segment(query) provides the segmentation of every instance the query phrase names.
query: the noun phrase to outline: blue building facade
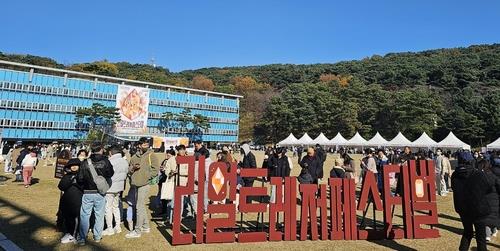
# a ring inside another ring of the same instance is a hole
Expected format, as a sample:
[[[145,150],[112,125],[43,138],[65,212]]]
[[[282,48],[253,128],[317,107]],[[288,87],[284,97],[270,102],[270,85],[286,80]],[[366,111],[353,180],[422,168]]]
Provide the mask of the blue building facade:
[[[237,142],[239,125],[239,100],[240,96],[147,82],[130,80],[64,70],[10,62],[0,60],[0,137],[4,140],[50,141],[55,140],[70,141],[79,139],[87,132],[77,129],[75,113],[79,108],[90,107],[94,103],[100,103],[106,106],[115,107],[118,85],[130,85],[149,89],[149,95],[147,133],[135,136],[149,136],[186,137],[180,128],[164,128],[160,126],[162,114],[166,112],[179,113],[186,108],[190,109],[192,114],[200,114],[207,117],[211,127],[203,132],[202,140],[209,142]]]

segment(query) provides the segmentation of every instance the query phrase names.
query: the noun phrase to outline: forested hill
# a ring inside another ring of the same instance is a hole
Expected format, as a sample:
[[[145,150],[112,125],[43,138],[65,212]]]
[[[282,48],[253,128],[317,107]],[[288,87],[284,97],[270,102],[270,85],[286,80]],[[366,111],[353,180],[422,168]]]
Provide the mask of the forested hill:
[[[368,139],[378,131],[389,140],[401,131],[412,140],[424,130],[438,140],[445,137],[449,130],[453,130],[457,136],[474,146],[484,145],[500,136],[500,44],[471,46],[466,48],[441,49],[412,53],[390,53],[383,56],[375,55],[364,59],[327,64],[296,65],[286,64],[240,67],[206,68],[172,73],[168,69],[145,64],[113,63],[106,61],[68,65],[62,65],[52,59],[28,55],[0,54],[0,59],[46,66],[69,69],[119,77],[177,85],[244,95],[241,105],[240,140],[254,139],[261,142],[276,142],[291,132],[298,136],[307,131],[313,137],[322,132],[332,138],[338,131],[348,138],[358,131]]]

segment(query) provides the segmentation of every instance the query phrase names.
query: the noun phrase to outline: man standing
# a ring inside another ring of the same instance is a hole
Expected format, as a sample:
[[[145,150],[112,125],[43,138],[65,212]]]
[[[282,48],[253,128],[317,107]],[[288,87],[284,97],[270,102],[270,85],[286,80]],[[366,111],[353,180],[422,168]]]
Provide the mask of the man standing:
[[[105,197],[106,201],[105,211],[105,215],[107,228],[103,233],[103,235],[112,235],[116,233],[120,233],[121,231],[120,222],[121,224],[121,194],[124,189],[125,185],[125,181],[127,177],[128,171],[128,163],[122,156],[122,148],[117,145],[112,145],[109,150],[109,160],[113,167],[114,173],[111,178],[112,184]],[[113,229],[113,215],[115,220],[116,225]]]
[[[325,150],[318,144],[316,144],[316,154],[320,162],[321,168],[323,168],[324,163],[326,160],[327,155],[326,154]]]
[[[142,233],[150,233],[148,214],[146,206],[146,201],[149,197],[150,183],[151,180],[158,175],[159,169],[161,164],[159,158],[154,153],[150,146],[148,139],[143,137],[138,140],[139,148],[135,154],[131,157],[130,164],[129,173],[131,173],[131,186],[135,187],[137,192],[136,210],[137,219],[135,229],[126,235],[126,238],[136,238],[140,237]]]
[[[243,160],[239,163],[239,167],[242,168],[257,168],[256,161],[254,154],[250,151],[250,146],[246,143],[241,146],[242,156],[243,154]],[[255,177],[245,177],[244,179],[243,177],[244,187],[253,187],[253,182],[254,184]]]
[[[436,192],[441,196],[445,196],[447,195],[446,186],[444,179],[444,174],[443,161],[442,150],[438,148],[437,151],[437,156],[435,159],[435,172]]]
[[[491,209],[487,200],[486,195],[490,189],[488,180],[483,172],[473,167],[473,159],[472,155],[469,151],[465,151],[458,154],[458,166],[451,176],[451,184],[453,191],[453,199],[455,210],[460,216],[464,229],[460,243],[459,250],[469,250],[470,243],[474,235],[473,226],[475,230],[475,236],[477,244],[477,250],[482,251],[487,251],[486,240],[486,226],[483,220],[491,213]]]
[[[319,180],[319,179],[323,178],[323,169],[321,166],[320,161],[316,154],[315,149],[314,147],[309,147],[307,150],[307,155],[305,156],[304,157],[300,163],[300,165],[302,168],[307,170],[311,176],[313,184],[318,184]]]
[[[97,183],[101,183],[103,177],[110,186],[114,171],[112,166],[108,159],[103,154],[104,150],[102,144],[99,142],[93,144],[91,148],[92,153],[88,159],[82,163],[80,171],[77,176],[78,183],[81,184],[84,193],[82,199],[82,203],[80,211],[80,223],[78,240],[77,241],[79,245],[85,245],[87,235],[90,223],[90,217],[93,210],[96,219],[95,220],[93,231],[93,237],[96,242],[100,242],[104,225],[105,201],[104,195],[106,191],[100,191],[98,187]]]

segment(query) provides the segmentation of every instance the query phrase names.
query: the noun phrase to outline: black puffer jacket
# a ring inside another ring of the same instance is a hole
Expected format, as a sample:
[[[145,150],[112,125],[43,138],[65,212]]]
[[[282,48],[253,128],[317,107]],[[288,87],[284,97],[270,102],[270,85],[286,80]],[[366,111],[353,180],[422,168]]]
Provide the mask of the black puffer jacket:
[[[486,195],[491,190],[491,186],[488,181],[487,176],[481,171],[472,167],[470,164],[466,166],[459,166],[452,175],[451,179],[451,183],[453,191],[453,195],[455,211],[462,217],[465,217],[473,221],[483,220],[492,212]]]
[[[111,184],[111,177],[113,176],[114,172],[112,165],[109,161],[104,155],[100,154],[91,154],[90,159],[95,169],[96,169],[96,173],[100,176],[102,176],[107,179],[109,184]],[[82,162],[80,171],[77,177],[78,181],[81,185],[84,191],[97,191],[97,187],[92,176],[88,165],[86,160]]]
[[[313,180],[316,181],[320,178],[323,178],[323,170],[322,165],[320,162],[320,158],[319,160],[317,156],[310,156],[306,155],[306,157],[305,155],[300,163],[300,165],[303,169],[307,169],[307,170],[310,174]]]
[[[58,185],[58,187],[63,193],[61,200],[60,205],[63,215],[74,216],[78,216],[80,211],[81,204],[83,193],[83,189],[77,181],[77,173],[69,172],[62,177]]]

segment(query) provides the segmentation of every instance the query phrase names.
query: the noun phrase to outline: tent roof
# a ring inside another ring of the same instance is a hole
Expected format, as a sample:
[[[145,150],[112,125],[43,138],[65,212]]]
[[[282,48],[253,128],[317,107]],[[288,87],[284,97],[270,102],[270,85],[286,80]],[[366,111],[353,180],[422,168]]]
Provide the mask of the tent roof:
[[[278,143],[278,145],[283,145],[281,146],[288,145],[293,145],[298,143],[298,141],[296,137],[291,133],[290,133],[288,137]]]
[[[392,146],[398,146],[402,147],[405,146],[409,146],[413,143],[405,137],[400,131],[391,141],[389,141],[387,145]]]
[[[487,148],[490,149],[500,149],[500,136],[498,139],[491,143],[487,145]]]
[[[450,132],[447,137],[438,143],[438,147],[447,148],[457,148],[470,150],[470,146],[459,139],[450,131]]]
[[[330,140],[322,133],[320,135],[313,140],[313,143],[322,145],[326,145],[329,144]]]
[[[314,143],[310,136],[306,133],[299,139],[298,140],[297,144],[309,145],[313,145]]]
[[[366,145],[371,146],[381,146],[386,145],[388,141],[382,137],[379,133],[378,131],[371,139],[367,141]]]
[[[336,136],[330,140],[329,144],[332,145],[343,145],[347,143],[348,142],[340,133],[339,131]]]
[[[424,132],[423,132],[421,136],[419,138],[412,142],[411,146],[416,147],[428,147],[428,148],[437,146],[437,143]]]
[[[356,132],[356,134],[350,139],[348,141],[345,145],[354,146],[365,146],[367,141],[358,133],[360,132]]]

